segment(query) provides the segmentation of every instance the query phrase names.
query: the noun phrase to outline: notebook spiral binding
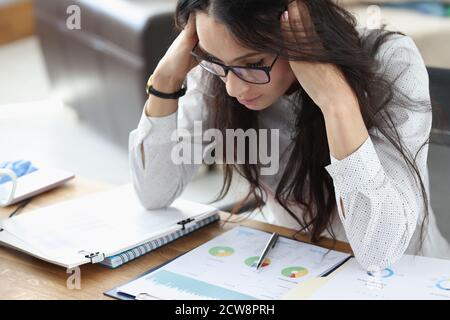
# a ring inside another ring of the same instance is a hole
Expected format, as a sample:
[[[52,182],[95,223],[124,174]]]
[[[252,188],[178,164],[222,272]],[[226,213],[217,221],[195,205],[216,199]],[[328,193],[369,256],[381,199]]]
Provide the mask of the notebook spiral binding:
[[[216,221],[220,219],[219,213],[199,221],[194,224],[189,224],[189,228],[184,226],[188,224],[183,224],[183,228],[173,233],[157,239],[148,242],[129,250],[117,255],[105,258],[100,264],[106,267],[114,269],[143,255],[171,242],[192,232]]]

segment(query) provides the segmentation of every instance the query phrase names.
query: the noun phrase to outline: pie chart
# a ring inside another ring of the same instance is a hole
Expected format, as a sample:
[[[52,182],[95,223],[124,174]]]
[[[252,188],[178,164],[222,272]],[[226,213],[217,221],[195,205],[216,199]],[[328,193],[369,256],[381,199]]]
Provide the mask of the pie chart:
[[[258,256],[253,256],[255,257],[250,257],[245,260],[245,264],[250,267],[256,268],[257,263],[260,257]],[[261,268],[266,267],[270,265],[271,261],[269,258],[265,258],[262,263],[261,266]]]
[[[387,278],[392,276],[394,275],[394,271],[392,269],[386,268],[378,272],[372,272],[368,271],[367,274],[373,277],[383,278]]]
[[[436,283],[436,285],[439,289],[447,291],[450,291],[450,277],[449,279],[445,279],[440,281]]]
[[[283,276],[291,278],[299,278],[304,276],[308,274],[308,269],[298,266],[294,266],[292,267],[288,267],[283,269],[281,273],[282,273]]]
[[[217,246],[210,249],[209,252],[212,256],[219,257],[226,257],[231,255],[234,253],[234,249],[230,247],[222,246]]]

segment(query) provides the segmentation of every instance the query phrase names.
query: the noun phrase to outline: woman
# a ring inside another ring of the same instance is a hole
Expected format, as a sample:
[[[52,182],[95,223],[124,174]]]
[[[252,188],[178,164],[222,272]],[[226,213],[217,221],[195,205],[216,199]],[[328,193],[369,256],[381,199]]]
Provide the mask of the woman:
[[[233,169],[246,178],[251,186],[250,194],[267,203],[273,215],[271,222],[308,232],[314,242],[325,236],[349,242],[358,261],[365,268],[383,268],[395,262],[405,253],[450,258],[450,247],[439,232],[429,203],[427,162],[428,142],[431,125],[431,112],[427,72],[422,59],[412,40],[404,35],[378,30],[356,29],[353,17],[330,0],[265,1],[255,0],[180,0],[176,12],[177,26],[182,30],[158,65],[151,79],[151,92],[138,127],[130,135],[130,157],[134,187],[143,205],[149,209],[167,206],[179,195],[198,169],[200,164],[175,164],[171,152],[185,140],[171,140],[172,133],[178,127],[189,133],[193,131],[195,120],[203,121],[203,128],[216,128],[225,134],[226,129],[250,129],[263,128],[280,130],[280,168],[274,175],[261,175],[261,164],[225,164],[224,196],[229,188]],[[187,93],[177,100],[184,93],[181,89],[187,76]],[[177,94],[167,97],[164,93]]]

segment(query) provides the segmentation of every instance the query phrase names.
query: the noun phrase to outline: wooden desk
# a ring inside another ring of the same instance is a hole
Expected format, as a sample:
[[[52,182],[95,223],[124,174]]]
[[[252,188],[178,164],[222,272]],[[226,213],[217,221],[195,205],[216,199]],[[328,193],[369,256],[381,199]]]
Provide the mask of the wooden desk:
[[[68,289],[67,280],[71,275],[63,268],[43,261],[12,249],[0,246],[0,299],[109,299],[103,292],[128,281],[143,273],[147,270],[194,248],[237,225],[237,222],[223,223],[229,215],[225,213],[221,213],[222,220],[199,230],[192,234],[182,238],[126,264],[118,269],[112,270],[99,265],[87,265],[81,266],[81,290]],[[77,197],[91,193],[109,189],[111,186],[86,180],[77,177],[63,187],[46,193],[34,199],[20,214],[26,214],[27,211],[68,199]],[[232,219],[244,225],[271,232],[277,232],[284,236],[292,237],[296,231],[252,220],[242,221],[240,217]],[[335,249],[346,252],[350,252],[350,247],[347,243],[337,242]],[[0,210],[0,217],[4,217],[14,210],[15,206]],[[332,241],[326,240],[319,244],[329,249],[332,245]],[[308,242],[306,237],[297,235],[295,239]]]

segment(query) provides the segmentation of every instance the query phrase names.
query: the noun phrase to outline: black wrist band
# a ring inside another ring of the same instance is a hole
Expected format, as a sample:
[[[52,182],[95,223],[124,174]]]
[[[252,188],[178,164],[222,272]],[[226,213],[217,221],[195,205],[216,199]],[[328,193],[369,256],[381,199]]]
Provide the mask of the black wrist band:
[[[147,89],[147,94],[149,95],[151,94],[160,98],[167,99],[177,99],[185,95],[187,87],[183,87],[178,91],[174,93],[164,93],[159,91],[155,89],[151,86],[150,85]]]
[[[146,91],[147,95],[151,94],[160,98],[167,99],[177,99],[185,95],[187,88],[185,84],[183,84],[181,89],[174,93],[166,93],[159,91],[154,88],[153,87],[153,75],[151,75],[147,83],[146,87]]]

